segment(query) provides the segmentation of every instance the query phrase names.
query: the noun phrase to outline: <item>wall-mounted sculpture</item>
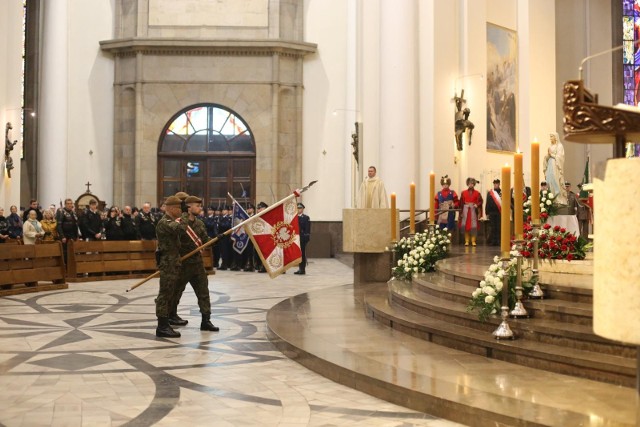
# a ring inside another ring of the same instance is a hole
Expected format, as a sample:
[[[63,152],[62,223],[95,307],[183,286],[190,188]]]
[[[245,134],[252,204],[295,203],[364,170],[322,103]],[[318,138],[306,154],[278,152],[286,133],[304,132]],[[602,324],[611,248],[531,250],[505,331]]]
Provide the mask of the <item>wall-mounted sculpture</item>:
[[[351,135],[352,141],[351,140],[352,152],[357,165],[359,166],[360,150],[360,131],[361,123],[355,121],[354,125],[355,129]]]
[[[10,154],[17,142],[15,139],[12,143],[8,133],[13,129],[11,123],[7,121],[5,129],[5,165],[9,178],[11,178],[11,171],[14,167],[13,165],[13,161]]]
[[[463,150],[463,136],[468,129],[469,131],[469,145],[471,145],[472,132],[475,126],[469,119],[470,109],[465,107],[463,110],[463,106],[467,104],[464,98],[464,89],[463,89],[460,96],[455,95],[454,99],[456,107],[455,116],[455,138],[458,152]]]

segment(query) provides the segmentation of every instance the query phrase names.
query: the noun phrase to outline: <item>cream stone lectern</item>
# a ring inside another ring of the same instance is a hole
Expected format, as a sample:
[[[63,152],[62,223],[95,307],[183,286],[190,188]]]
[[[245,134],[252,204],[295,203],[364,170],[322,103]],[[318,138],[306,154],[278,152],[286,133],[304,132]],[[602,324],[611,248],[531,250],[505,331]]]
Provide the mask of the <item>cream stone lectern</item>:
[[[343,252],[354,252],[354,283],[374,282],[387,281],[391,278],[392,258],[392,253],[384,250],[391,245],[391,238],[390,222],[391,214],[390,209],[343,209]],[[396,223],[398,223],[399,211],[396,210]]]

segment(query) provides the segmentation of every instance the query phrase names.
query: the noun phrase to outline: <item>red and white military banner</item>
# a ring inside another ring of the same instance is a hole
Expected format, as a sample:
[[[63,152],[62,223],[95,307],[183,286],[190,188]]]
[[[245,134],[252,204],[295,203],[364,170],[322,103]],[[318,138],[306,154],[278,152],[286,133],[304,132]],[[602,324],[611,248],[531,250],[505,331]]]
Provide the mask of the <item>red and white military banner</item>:
[[[300,245],[299,229],[296,198],[292,197],[263,215],[250,221],[248,226],[245,225],[245,230],[249,235],[265,267],[271,278],[275,277],[292,267],[300,264],[302,256]]]

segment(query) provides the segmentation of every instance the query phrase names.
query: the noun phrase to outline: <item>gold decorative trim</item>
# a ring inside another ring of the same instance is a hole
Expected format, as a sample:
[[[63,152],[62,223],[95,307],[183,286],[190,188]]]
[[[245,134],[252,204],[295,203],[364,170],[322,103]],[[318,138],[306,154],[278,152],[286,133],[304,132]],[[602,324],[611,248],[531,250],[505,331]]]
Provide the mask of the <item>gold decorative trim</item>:
[[[640,134],[640,112],[627,111],[612,107],[599,105],[597,101],[597,97],[589,93],[585,88],[582,80],[566,81],[563,92],[564,128],[565,140],[584,143],[614,143],[617,136],[624,136],[628,138],[633,134]]]

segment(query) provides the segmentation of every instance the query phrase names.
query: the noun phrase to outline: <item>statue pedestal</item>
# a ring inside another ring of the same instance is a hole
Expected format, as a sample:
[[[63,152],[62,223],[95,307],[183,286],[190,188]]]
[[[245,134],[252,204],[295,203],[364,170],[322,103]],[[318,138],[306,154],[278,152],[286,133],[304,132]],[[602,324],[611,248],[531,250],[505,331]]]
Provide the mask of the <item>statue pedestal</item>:
[[[391,278],[392,258],[392,253],[384,249],[390,245],[390,224],[391,214],[390,209],[343,209],[343,251],[354,253],[354,283],[375,282],[386,282]],[[399,211],[396,211],[396,223],[398,223]],[[398,235],[399,227],[395,227]]]
[[[559,214],[548,218],[546,222],[553,227],[558,226],[565,228],[568,232],[573,233],[577,236],[580,236],[579,224],[576,215],[565,215]]]

